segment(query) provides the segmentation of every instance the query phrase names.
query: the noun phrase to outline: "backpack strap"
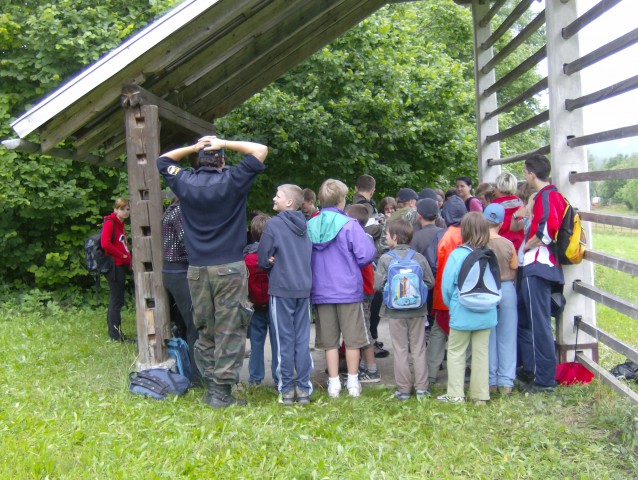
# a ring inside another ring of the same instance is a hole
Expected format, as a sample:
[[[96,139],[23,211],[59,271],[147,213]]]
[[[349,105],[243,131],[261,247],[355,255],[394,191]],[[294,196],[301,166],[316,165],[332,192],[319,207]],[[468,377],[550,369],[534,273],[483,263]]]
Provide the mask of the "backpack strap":
[[[411,260],[416,252],[414,249],[409,249],[409,250],[403,258],[403,260],[407,260],[405,261]]]

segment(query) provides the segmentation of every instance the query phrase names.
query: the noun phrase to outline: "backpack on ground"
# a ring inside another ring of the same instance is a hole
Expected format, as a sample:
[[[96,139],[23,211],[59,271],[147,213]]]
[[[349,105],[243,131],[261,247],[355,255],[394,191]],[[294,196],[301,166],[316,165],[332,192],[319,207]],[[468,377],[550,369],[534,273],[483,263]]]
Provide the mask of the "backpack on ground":
[[[178,373],[189,379],[192,379],[192,372],[190,362],[188,343],[183,339],[179,337],[172,337],[167,341],[168,349],[168,356],[175,359]]]
[[[490,248],[482,248],[472,249],[466,246],[461,246],[471,251],[462,263],[458,278],[458,293],[459,303],[469,310],[476,312],[485,312],[497,306],[501,299],[501,290],[500,271],[495,253]]]
[[[634,380],[638,381],[638,364],[627,359],[624,363],[617,365],[610,370],[610,373],[620,380]]]
[[[253,303],[253,307],[257,309],[264,309],[268,307],[269,299],[268,290],[269,282],[268,272],[257,264],[258,258],[257,254],[247,254],[244,258],[249,273],[248,282],[248,298]]]
[[[153,368],[137,372],[131,372],[129,375],[129,390],[131,394],[136,394],[160,400],[164,399],[167,394],[182,395],[187,391],[190,384],[190,380],[184,376],[167,369],[157,368]]]
[[[416,252],[411,248],[402,259],[394,250],[390,250],[388,254],[393,257],[388,266],[388,276],[383,292],[383,299],[384,303],[388,308],[400,310],[407,310],[421,308],[427,300],[428,293],[428,289],[423,280],[423,272],[420,264],[412,258]]]
[[[579,215],[567,199],[563,196],[565,203],[565,209],[563,213],[561,223],[554,239],[555,252],[558,260],[561,265],[578,264],[582,262],[586,247],[586,235]]]
[[[114,260],[112,256],[107,256],[101,246],[102,228],[100,231],[92,235],[86,240],[84,245],[85,257],[85,264],[86,268],[91,274],[99,276],[102,273],[107,273],[114,267]],[[115,242],[115,223],[113,226],[112,242]],[[114,222],[112,218],[107,218],[107,220]]]

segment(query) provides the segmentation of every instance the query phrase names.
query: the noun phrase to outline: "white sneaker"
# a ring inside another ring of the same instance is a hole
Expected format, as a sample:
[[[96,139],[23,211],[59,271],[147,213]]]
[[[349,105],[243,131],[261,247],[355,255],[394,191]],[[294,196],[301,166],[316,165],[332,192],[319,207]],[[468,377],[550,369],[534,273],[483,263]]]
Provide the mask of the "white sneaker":
[[[361,393],[361,385],[358,381],[356,384],[349,385],[348,388],[349,395],[352,397],[359,397]]]
[[[328,389],[327,389],[329,397],[333,398],[337,398],[339,395],[342,388],[340,382],[335,382],[333,383],[329,382],[328,385]]]

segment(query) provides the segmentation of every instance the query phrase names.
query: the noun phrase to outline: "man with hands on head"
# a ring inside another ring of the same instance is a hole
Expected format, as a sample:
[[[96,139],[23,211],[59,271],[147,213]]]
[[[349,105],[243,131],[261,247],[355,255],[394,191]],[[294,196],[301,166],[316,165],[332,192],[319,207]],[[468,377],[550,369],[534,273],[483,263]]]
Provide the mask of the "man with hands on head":
[[[247,272],[243,256],[246,237],[246,207],[247,195],[257,175],[265,169],[264,163],[269,147],[254,142],[225,140],[212,135],[203,137],[193,145],[176,149],[162,155],[157,161],[158,169],[168,185],[180,200],[184,223],[186,247],[189,259],[188,280],[193,306],[193,316],[199,335],[194,348],[194,358],[208,389],[203,402],[215,408],[224,408],[236,403],[240,405],[247,402],[234,398],[231,392],[232,385],[238,383],[243,361],[247,329],[252,313],[251,305],[247,298]],[[245,155],[238,165],[227,167],[224,149],[238,152]],[[192,163],[193,169],[181,167],[178,162],[192,153],[199,155]]]

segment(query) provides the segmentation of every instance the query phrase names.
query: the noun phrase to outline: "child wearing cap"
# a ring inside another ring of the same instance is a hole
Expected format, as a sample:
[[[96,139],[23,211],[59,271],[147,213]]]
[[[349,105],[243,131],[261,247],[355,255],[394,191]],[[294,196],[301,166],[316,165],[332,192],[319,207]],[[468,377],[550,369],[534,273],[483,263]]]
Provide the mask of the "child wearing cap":
[[[502,226],[505,216],[505,209],[501,204],[493,203],[487,206],[484,211],[484,216],[488,221],[490,229],[490,239],[487,246],[496,254],[500,270],[501,280],[502,298],[497,311],[498,324],[491,331],[489,341],[489,375],[490,395],[499,392],[503,395],[511,395],[516,371],[517,349],[517,326],[518,320],[515,282],[518,266],[518,260],[516,250],[512,242],[498,233]]]

